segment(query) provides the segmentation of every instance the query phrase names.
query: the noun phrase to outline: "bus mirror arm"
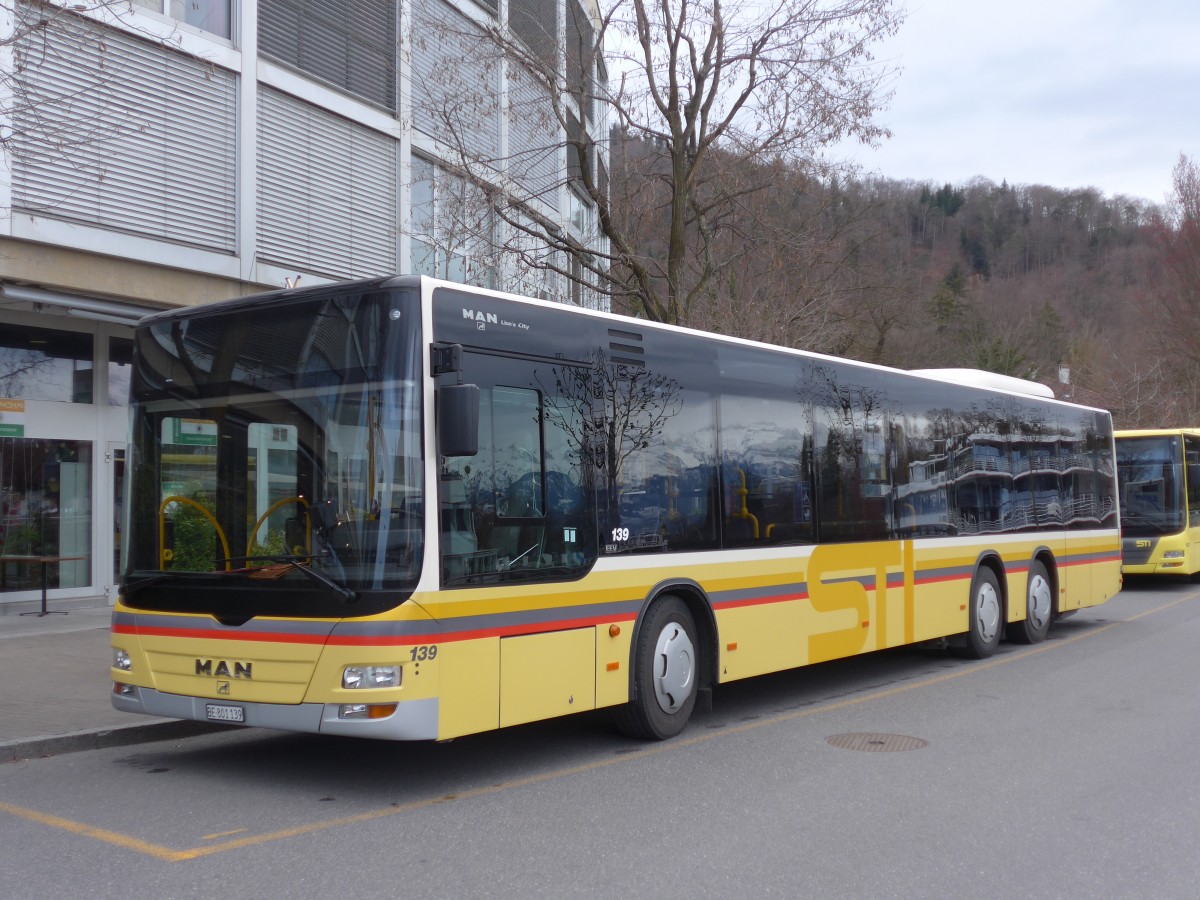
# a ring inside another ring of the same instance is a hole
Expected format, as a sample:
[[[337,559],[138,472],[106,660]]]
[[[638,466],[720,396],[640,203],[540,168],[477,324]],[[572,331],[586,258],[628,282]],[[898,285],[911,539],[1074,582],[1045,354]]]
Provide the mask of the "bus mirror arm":
[[[462,384],[463,356],[463,349],[461,344],[452,344],[436,343],[431,346],[431,370],[434,377],[449,374],[456,374],[458,378],[458,384]]]
[[[476,456],[478,452],[478,433],[480,400],[480,392],[477,385],[463,383],[463,346],[456,343],[436,343],[431,346],[431,372],[435,377],[443,375],[457,375],[457,381],[454,385],[445,384],[439,385],[436,392],[436,406],[438,449],[441,455],[447,457]]]

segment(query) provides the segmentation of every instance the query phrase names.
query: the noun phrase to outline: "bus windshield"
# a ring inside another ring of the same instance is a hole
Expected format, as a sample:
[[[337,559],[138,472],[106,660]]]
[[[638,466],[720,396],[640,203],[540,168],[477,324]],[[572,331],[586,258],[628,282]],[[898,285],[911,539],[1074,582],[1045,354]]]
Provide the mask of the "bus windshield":
[[[1183,509],[1183,475],[1179,436],[1121,437],[1116,442],[1122,530],[1128,536],[1155,536],[1180,532],[1184,528]]]
[[[216,315],[165,316],[138,328],[132,392],[131,509],[123,602],[135,608],[210,613],[223,620],[244,621],[257,615],[336,617],[371,614],[398,604],[416,583],[422,558],[423,480],[418,302],[413,292],[363,288],[331,291],[314,300],[281,295],[279,302],[240,307],[236,302],[215,307]]]

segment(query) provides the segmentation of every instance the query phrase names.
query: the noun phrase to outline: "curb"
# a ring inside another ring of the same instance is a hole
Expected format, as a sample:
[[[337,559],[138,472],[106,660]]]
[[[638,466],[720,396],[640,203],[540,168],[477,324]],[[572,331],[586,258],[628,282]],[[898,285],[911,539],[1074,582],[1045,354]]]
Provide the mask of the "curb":
[[[26,759],[41,758],[88,750],[102,749],[157,741],[184,738],[230,730],[239,727],[184,720],[168,720],[157,722],[86,730],[64,734],[0,741],[0,764]]]

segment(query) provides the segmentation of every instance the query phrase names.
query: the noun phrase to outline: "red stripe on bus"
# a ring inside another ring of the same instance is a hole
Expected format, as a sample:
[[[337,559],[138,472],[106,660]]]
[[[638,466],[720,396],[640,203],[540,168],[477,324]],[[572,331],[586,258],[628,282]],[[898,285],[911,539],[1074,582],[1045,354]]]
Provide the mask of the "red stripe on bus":
[[[1108,555],[1097,558],[1091,558],[1072,560],[1064,560],[1059,563],[1060,567],[1084,565],[1089,565],[1105,563],[1118,562],[1122,560],[1120,553],[1115,555]]]
[[[914,574],[914,586],[963,580],[967,580],[970,576],[965,573],[959,573],[940,575],[930,575],[922,576],[919,572]]]

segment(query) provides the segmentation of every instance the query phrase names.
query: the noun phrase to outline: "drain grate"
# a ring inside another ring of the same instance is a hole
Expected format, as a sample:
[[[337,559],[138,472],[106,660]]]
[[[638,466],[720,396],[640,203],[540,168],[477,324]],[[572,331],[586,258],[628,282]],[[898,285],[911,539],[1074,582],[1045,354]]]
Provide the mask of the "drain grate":
[[[928,746],[928,742],[916,737],[893,734],[869,733],[850,733],[826,737],[827,743],[837,748],[870,752],[896,752],[920,749]]]

